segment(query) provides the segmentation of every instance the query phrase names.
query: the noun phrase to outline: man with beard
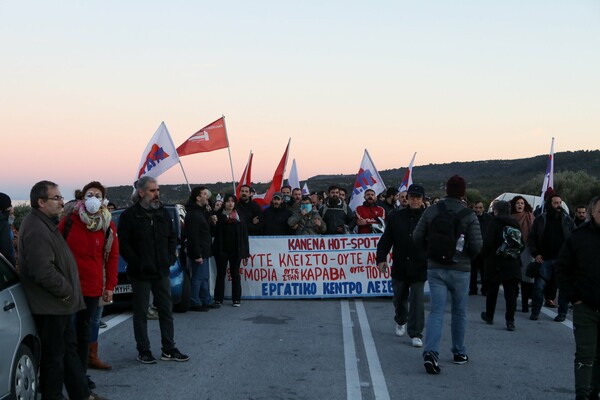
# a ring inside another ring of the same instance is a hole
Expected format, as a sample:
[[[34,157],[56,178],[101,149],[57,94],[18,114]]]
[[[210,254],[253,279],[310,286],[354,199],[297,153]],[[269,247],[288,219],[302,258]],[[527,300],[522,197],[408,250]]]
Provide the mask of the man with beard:
[[[243,217],[248,228],[248,236],[258,236],[263,234],[264,220],[263,212],[259,204],[253,201],[251,197],[251,188],[244,184],[240,189],[240,198],[237,207],[241,217]]]
[[[352,216],[347,204],[340,198],[340,194],[339,187],[333,185],[328,188],[328,197],[320,211],[321,216],[326,225],[327,229],[326,234],[347,234],[354,228],[354,222]]]
[[[286,208],[283,204],[281,192],[277,192],[273,196],[269,207],[264,211],[264,234],[269,236],[278,235],[289,235],[294,234],[288,224],[288,220],[293,214],[291,210]]]
[[[169,213],[160,203],[159,186],[155,178],[144,176],[137,181],[136,190],[132,197],[133,205],[126,209],[121,215],[118,228],[121,255],[127,263],[127,274],[132,283],[133,299],[133,324],[138,353],[137,361],[144,364],[153,364],[157,362],[151,352],[147,329],[147,313],[150,291],[154,296],[154,304],[158,310],[162,349],[161,359],[165,361],[189,361],[189,356],[183,354],[175,347],[170,280],[170,267],[176,260],[177,235]]]
[[[425,251],[419,246],[413,242],[412,234],[424,210],[422,207],[425,194],[424,187],[412,183],[408,189],[409,207],[395,212],[388,219],[385,230],[377,245],[377,268],[385,274],[388,269],[387,258],[391,249],[393,254],[392,283],[394,295],[393,304],[395,309],[396,335],[403,336],[408,328],[408,333],[411,338],[412,347],[423,347],[424,311],[424,284],[427,278],[427,257]]]
[[[355,211],[356,226],[358,225],[358,234],[373,233],[373,225],[379,225],[381,221],[385,220],[385,210],[380,206],[376,205],[376,192],[372,189],[367,189],[364,193],[364,200],[363,205],[358,206]]]
[[[578,227],[586,221],[587,216],[586,207],[583,205],[578,205],[576,208],[575,216],[574,221],[576,227]]]
[[[378,203],[379,206],[383,207],[385,211],[386,220],[390,215],[396,208],[396,203],[398,200],[399,195],[397,189],[390,187],[385,191],[385,197],[384,201]]]
[[[531,320],[538,320],[544,298],[544,289],[547,283],[555,278],[555,262],[561,247],[571,234],[574,227],[574,222],[565,211],[561,207],[562,200],[558,194],[552,192],[547,197],[545,205],[544,213],[536,217],[532,225],[528,239],[528,246],[532,255],[537,263],[541,264],[539,276],[535,278],[534,287],[532,298],[532,311],[530,317]],[[564,296],[561,290],[559,291],[558,304],[558,314],[555,318],[555,322],[563,322],[566,318],[568,307],[568,301]]]

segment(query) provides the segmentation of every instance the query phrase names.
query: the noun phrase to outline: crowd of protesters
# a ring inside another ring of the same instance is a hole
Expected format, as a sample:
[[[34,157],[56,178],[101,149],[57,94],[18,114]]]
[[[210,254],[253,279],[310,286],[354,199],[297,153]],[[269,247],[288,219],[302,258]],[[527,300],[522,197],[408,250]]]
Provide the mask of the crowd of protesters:
[[[522,312],[530,312],[530,320],[538,320],[542,306],[555,307],[558,292],[558,322],[564,321],[572,304],[576,346],[574,371],[577,399],[597,398],[600,388],[600,202],[596,196],[589,206],[576,206],[573,219],[563,209],[560,195],[548,189],[542,210],[535,210],[520,194],[508,201],[495,201],[489,213],[481,201],[470,204],[465,197],[466,183],[459,175],[449,178],[444,199],[426,197],[425,188],[414,184],[401,193],[392,187],[381,193],[366,188],[362,205],[351,211],[345,189],[332,184],[326,192],[303,195],[300,189],[286,186],[273,195],[265,210],[254,200],[251,186],[242,185],[238,199],[234,194],[218,195],[214,202],[207,187],[194,187],[186,205],[184,232],[188,268],[191,275],[192,311],[216,310],[223,305],[226,270],[231,276],[233,307],[241,306],[242,292],[239,269],[242,260],[250,256],[249,236],[366,234],[382,233],[377,249],[377,267],[384,272],[391,269],[396,336],[408,334],[414,347],[423,347],[424,367],[429,374],[440,374],[439,349],[445,305],[450,293],[453,363],[462,364],[469,362],[465,342],[467,296],[481,294],[486,296],[486,306],[480,317],[487,324],[493,324],[499,287],[503,287],[506,310],[504,317],[507,331],[514,331],[519,293]],[[23,221],[17,247],[11,199],[0,192],[0,253],[19,269],[42,343],[41,380],[40,391],[44,399],[62,399],[63,384],[70,398],[103,399],[90,390],[96,386],[86,373],[86,368],[111,369],[98,356],[98,328],[103,304],[112,301],[119,253],[127,262],[133,290],[133,325],[139,363],[156,364],[146,330],[151,292],[158,312],[162,347],[161,360],[185,362],[190,358],[176,349],[168,272],[175,259],[177,235],[161,202],[157,180],[145,176],[137,182],[131,206],[123,212],[117,233],[109,215],[114,206],[106,200],[106,189],[98,182],[89,182],[67,207],[56,183],[40,181],[31,189],[32,212]],[[215,257],[217,273],[213,299],[210,294],[209,257]],[[517,232],[518,252],[506,252],[507,232]],[[432,308],[425,322],[424,284],[428,280]],[[450,240],[452,248],[451,261],[439,257],[440,247]],[[446,223],[454,229],[445,233],[439,227]],[[394,254],[391,267],[387,263],[389,253]]]

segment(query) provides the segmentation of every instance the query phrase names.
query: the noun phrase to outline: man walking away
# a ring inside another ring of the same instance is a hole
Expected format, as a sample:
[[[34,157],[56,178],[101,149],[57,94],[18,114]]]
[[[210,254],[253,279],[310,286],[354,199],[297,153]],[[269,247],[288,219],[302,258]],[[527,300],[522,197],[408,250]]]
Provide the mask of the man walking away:
[[[427,249],[428,279],[430,288],[431,308],[426,327],[425,344],[423,355],[426,371],[431,374],[439,374],[441,370],[438,361],[444,313],[448,295],[450,294],[452,303],[451,324],[453,363],[464,364],[468,362],[464,341],[467,319],[466,311],[469,287],[471,260],[481,251],[482,239],[478,220],[473,210],[467,208],[462,201],[466,190],[466,181],[456,174],[448,180],[446,187],[447,197],[426,209],[418,223],[413,234],[414,243]]]

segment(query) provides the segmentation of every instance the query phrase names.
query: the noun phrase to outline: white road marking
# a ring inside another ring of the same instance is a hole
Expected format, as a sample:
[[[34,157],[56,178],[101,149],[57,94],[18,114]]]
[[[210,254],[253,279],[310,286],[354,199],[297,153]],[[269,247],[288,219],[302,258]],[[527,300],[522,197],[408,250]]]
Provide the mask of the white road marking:
[[[378,355],[364,306],[362,300],[356,298],[355,303],[365,349],[375,397],[376,400],[389,400],[390,396],[388,391],[387,386]]]
[[[115,327],[121,323],[124,322],[132,317],[132,313],[131,311],[127,311],[117,315],[109,319],[104,320],[104,321],[107,325],[107,327],[99,330],[99,335],[101,335],[106,332]]]
[[[345,365],[347,400],[362,400],[362,396],[358,370],[358,364],[355,347],[355,343],[353,333],[353,325],[350,313],[349,302],[348,300],[341,300],[341,312],[343,336]]]

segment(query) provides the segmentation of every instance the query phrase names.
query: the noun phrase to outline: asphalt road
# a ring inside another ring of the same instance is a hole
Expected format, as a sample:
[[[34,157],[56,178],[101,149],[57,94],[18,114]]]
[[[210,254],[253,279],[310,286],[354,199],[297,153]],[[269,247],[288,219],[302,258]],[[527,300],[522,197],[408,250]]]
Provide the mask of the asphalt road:
[[[490,326],[481,321],[479,315],[484,308],[485,297],[470,296],[466,344],[470,362],[464,365],[453,365],[450,349],[449,306],[445,317],[440,359],[442,374],[434,376],[426,374],[422,360],[422,349],[412,347],[408,336],[398,337],[394,334],[393,308],[390,298],[285,301],[245,300],[240,308],[233,308],[229,302],[219,309],[204,313],[192,312],[175,315],[175,338],[178,348],[192,358],[184,363],[159,361],[154,366],[137,363],[130,313],[106,316],[109,328],[100,331],[100,356],[114,366],[112,371],[89,371],[97,385],[96,392],[111,399],[238,399],[287,399],[291,400],[310,399],[354,400],[367,399],[574,399],[573,366],[574,343],[570,319],[562,323],[553,322],[554,310],[544,309],[539,321],[530,321],[527,314],[517,312],[515,332],[507,332],[504,325],[504,299],[499,299],[495,325]],[[157,321],[149,321],[149,332],[155,357],[160,357],[160,336]]]

